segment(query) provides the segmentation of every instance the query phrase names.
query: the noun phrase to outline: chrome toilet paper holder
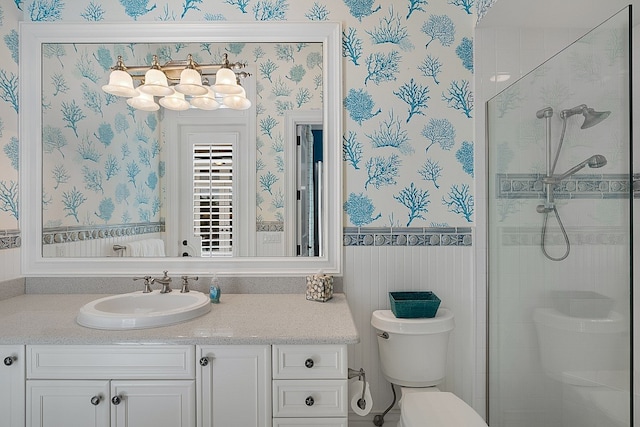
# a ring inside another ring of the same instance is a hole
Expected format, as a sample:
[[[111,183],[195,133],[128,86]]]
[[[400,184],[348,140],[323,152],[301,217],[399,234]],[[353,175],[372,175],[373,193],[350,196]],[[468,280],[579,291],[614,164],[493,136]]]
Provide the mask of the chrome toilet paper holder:
[[[361,398],[357,402],[357,406],[363,411],[366,407],[365,393],[366,389],[366,376],[365,372],[363,368],[356,370],[348,367],[348,379],[352,379],[357,377],[363,384],[363,388]]]

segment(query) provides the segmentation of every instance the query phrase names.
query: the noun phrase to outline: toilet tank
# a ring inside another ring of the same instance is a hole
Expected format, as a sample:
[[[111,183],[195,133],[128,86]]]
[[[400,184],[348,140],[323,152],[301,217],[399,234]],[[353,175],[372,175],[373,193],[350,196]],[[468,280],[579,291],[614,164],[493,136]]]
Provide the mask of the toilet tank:
[[[591,372],[606,370],[616,370],[624,363],[622,359],[623,355],[628,355],[629,351],[625,346],[624,336],[626,328],[623,316],[612,310],[607,317],[590,318],[570,316],[550,308],[536,308],[533,317],[537,333],[541,363],[546,374],[554,378],[566,382],[570,373]]]
[[[426,387],[438,385],[444,380],[446,368],[447,352],[449,336],[455,325],[453,313],[445,308],[439,308],[435,317],[410,319],[404,318],[396,318],[391,310],[377,310],[372,313],[371,324],[378,332],[378,344],[381,367],[384,376],[391,383],[407,387]]]

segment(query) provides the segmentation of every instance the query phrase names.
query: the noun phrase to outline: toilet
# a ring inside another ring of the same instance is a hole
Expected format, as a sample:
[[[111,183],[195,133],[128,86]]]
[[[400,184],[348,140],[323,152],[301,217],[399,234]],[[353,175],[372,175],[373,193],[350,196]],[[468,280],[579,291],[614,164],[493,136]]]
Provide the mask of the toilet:
[[[557,383],[562,390],[564,418],[579,426],[604,425],[613,427],[629,425],[629,403],[630,377],[625,358],[629,353],[626,321],[623,315],[612,310],[587,317],[588,313],[582,312],[578,314],[555,308],[536,308],[532,314],[538,338],[540,361],[546,376]]]
[[[444,381],[445,375],[449,336],[455,325],[453,313],[445,308],[439,308],[434,318],[396,318],[391,310],[377,310],[372,313],[371,324],[378,332],[378,344],[382,373],[388,381],[401,387],[401,398],[399,404],[401,412],[398,427],[488,427],[483,419],[468,405],[461,399],[452,393],[439,391],[436,386]]]
[[[544,372],[550,377],[563,382],[581,385],[580,373],[588,373],[614,369],[623,361],[621,356],[625,354],[624,341],[624,335],[626,328],[623,316],[613,310],[605,317],[597,317],[593,318],[572,316],[553,308],[535,308],[533,314],[533,318],[536,329],[539,345],[539,353]]]

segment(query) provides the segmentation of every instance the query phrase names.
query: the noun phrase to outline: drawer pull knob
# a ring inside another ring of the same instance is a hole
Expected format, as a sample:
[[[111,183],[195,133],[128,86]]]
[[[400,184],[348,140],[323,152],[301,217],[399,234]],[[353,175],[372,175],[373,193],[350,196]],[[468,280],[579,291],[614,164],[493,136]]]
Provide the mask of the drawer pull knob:
[[[121,402],[123,397],[115,395],[111,400],[111,402],[115,405],[119,405]]]
[[[308,368],[313,368],[314,364],[314,363],[313,359],[309,358],[305,360],[305,367]]]
[[[204,367],[208,366],[209,362],[209,361],[208,357],[201,357],[199,361],[200,366]]]
[[[310,396],[305,399],[305,404],[310,407],[311,406],[313,406],[315,402],[313,397],[311,396]]]
[[[13,356],[7,356],[9,357],[5,357],[3,362],[5,366],[11,366],[17,359],[17,357]]]
[[[91,404],[95,406],[99,405],[100,401],[101,401],[101,397],[99,396],[93,396],[90,401],[91,401]]]

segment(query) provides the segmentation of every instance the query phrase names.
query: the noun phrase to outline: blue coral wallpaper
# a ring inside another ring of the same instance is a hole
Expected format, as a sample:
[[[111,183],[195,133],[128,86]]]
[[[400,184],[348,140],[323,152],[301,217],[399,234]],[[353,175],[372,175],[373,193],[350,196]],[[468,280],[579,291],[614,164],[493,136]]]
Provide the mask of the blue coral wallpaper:
[[[44,179],[43,218],[45,230],[58,227],[103,225],[116,226],[135,224],[163,223],[163,208],[166,191],[165,168],[167,161],[161,111],[151,112],[136,110],[126,104],[125,99],[104,93],[100,87],[107,83],[110,68],[120,55],[127,66],[150,64],[152,54],[163,64],[173,59],[185,59],[189,53],[198,64],[221,63],[223,53],[229,54],[229,61],[251,64],[253,73],[249,78],[255,80],[257,102],[252,111],[257,115],[256,146],[258,190],[256,197],[258,221],[283,221],[284,199],[284,113],[298,109],[320,109],[322,105],[322,43],[241,43],[217,44],[211,43],[175,44],[46,44],[43,48],[43,169]],[[207,113],[215,117],[217,111]]]
[[[132,21],[337,21],[342,23],[344,128],[342,144],[345,174],[344,227],[467,227],[474,223],[474,166],[473,27],[477,17],[483,15],[492,2],[468,0],[358,0],[326,1],[256,0],[171,0],[167,1],[125,0],[111,2],[95,0],[17,0],[0,5],[1,53],[5,59],[0,68],[0,230],[17,229],[19,216],[18,191],[18,114],[31,114],[19,110],[17,90],[18,82],[18,24],[20,20],[41,22]],[[114,118],[110,128],[97,126],[91,133],[79,133],[76,137],[90,156],[91,147],[103,145],[112,137],[114,145],[122,132]],[[115,214],[116,198],[91,208],[93,220],[103,220]],[[150,163],[136,179],[151,187],[159,175],[161,165]],[[83,191],[100,191],[97,173],[89,169],[81,172]],[[68,110],[76,108],[96,114],[95,99],[76,99],[77,104],[55,107]],[[127,214],[136,221],[154,218],[154,201],[150,199],[147,207],[149,215],[138,210]],[[140,117],[129,132],[151,131],[145,117]],[[90,57],[97,71],[104,72],[99,51]],[[79,82],[89,84],[91,77],[79,75]],[[109,172],[103,168],[103,181]],[[126,163],[119,165],[126,172]],[[73,187],[66,192],[70,198]]]

